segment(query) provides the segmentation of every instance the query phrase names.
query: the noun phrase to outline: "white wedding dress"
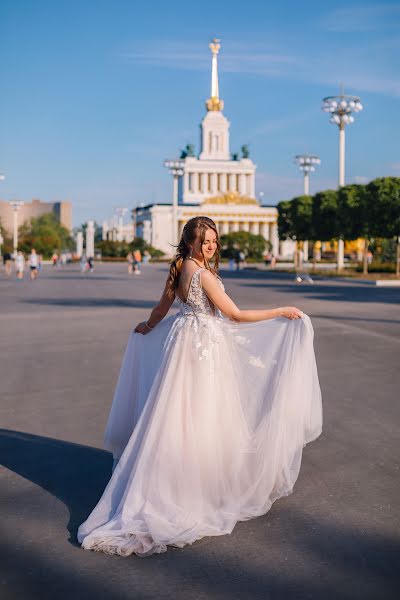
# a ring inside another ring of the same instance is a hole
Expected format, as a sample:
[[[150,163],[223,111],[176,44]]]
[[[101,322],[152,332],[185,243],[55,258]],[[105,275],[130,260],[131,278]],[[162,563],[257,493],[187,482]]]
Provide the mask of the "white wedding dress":
[[[166,551],[168,545],[182,547],[204,537],[231,533],[237,522],[267,513],[274,501],[291,493],[299,473],[303,447],[322,432],[322,404],[313,345],[313,329],[308,315],[296,320],[278,318],[249,324],[231,322],[212,306],[201,285],[201,268],[193,274],[186,303],[179,300],[180,312],[165,319],[146,336],[131,332],[105,433],[105,445],[119,461],[104,492],[88,519],[79,527],[78,538],[83,548],[126,556],[134,553],[143,556]]]

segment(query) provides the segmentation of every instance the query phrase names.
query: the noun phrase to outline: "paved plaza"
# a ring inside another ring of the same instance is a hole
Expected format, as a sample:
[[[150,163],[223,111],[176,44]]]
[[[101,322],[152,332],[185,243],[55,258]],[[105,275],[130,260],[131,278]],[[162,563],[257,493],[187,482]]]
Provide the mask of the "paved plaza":
[[[400,289],[378,288],[371,282],[318,279],[314,285],[295,285],[293,275],[258,271],[222,272],[227,291],[241,308],[266,308],[282,305],[296,305],[311,316],[315,331],[315,345],[323,398],[324,426],[322,435],[304,449],[301,471],[292,495],[276,501],[267,515],[237,525],[231,535],[203,539],[191,546],[143,559],[133,556],[126,558],[81,550],[76,541],[76,529],[95,505],[109,477],[112,459],[102,448],[103,433],[129,331],[139,321],[147,318],[163,287],[167,269],[165,264],[145,265],[141,275],[128,277],[125,264],[100,264],[92,274],[82,275],[75,264],[59,270],[45,265],[38,282],[7,280],[0,271],[1,416],[0,449],[2,465],[0,494],[2,523],[1,548],[1,597],[5,600],[51,599],[104,600],[176,599],[181,600],[371,600],[390,600],[400,597],[399,461],[400,365]]]

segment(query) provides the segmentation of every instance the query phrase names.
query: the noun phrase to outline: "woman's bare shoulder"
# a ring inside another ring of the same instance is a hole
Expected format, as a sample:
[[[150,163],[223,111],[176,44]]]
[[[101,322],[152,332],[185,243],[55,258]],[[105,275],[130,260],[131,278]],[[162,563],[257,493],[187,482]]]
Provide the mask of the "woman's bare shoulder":
[[[208,283],[212,285],[213,284],[217,283],[217,279],[221,279],[219,275],[217,273],[213,273],[212,271],[208,269],[204,269],[201,274],[201,275],[202,282]]]
[[[184,260],[182,264],[182,267],[180,273],[180,277],[184,278],[188,276],[190,277],[195,271],[199,269],[198,265],[196,265],[193,261],[189,260]]]

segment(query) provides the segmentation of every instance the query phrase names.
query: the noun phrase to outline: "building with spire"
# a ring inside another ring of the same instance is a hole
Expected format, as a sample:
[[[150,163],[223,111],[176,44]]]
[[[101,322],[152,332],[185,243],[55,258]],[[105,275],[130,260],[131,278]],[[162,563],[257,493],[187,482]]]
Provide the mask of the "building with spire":
[[[219,40],[215,39],[209,45],[212,55],[211,92],[210,98],[206,102],[207,111],[200,125],[201,133],[200,151],[197,157],[191,145],[186,146],[179,158],[165,161],[165,165],[169,168],[174,180],[173,197],[172,203],[163,204],[159,203],[134,208],[133,213],[137,236],[144,238],[151,245],[164,251],[167,256],[172,256],[184,225],[192,217],[202,215],[212,218],[217,225],[220,235],[237,231],[248,231],[255,234],[260,234],[272,243],[274,255],[278,255],[279,247],[277,225],[277,209],[273,206],[263,206],[255,197],[255,176],[256,166],[250,158],[247,146],[242,146],[241,156],[230,153],[229,134],[230,124],[223,112],[224,102],[219,96],[218,67]]]

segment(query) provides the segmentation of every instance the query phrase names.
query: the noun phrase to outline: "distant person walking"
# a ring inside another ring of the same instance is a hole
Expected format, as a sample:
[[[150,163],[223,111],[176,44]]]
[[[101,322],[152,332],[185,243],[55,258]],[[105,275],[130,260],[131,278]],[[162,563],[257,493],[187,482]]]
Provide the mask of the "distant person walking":
[[[132,252],[129,252],[126,258],[128,265],[128,273],[130,276],[133,272],[133,268],[134,260]]]
[[[136,275],[141,273],[140,268],[140,263],[142,259],[141,253],[139,249],[135,249],[133,253],[134,265],[134,274]]]
[[[83,253],[80,259],[80,269],[82,273],[85,273],[87,269],[87,261],[85,253],[84,255]]]
[[[34,248],[32,248],[31,253],[29,257],[28,262],[30,269],[30,276],[31,280],[35,280],[38,276],[39,258]]]
[[[242,250],[238,250],[236,253],[235,260],[236,266],[236,270],[240,270],[241,266],[245,259],[245,255],[243,251]]]
[[[3,262],[5,271],[5,275],[9,278],[11,274],[12,260],[11,254],[8,252],[4,252],[3,257]]]
[[[58,262],[59,258],[57,253],[55,252],[54,252],[51,258],[52,263],[53,267],[57,267],[58,266]]]
[[[17,279],[18,279],[22,280],[24,276],[25,264],[25,259],[24,255],[22,251],[18,251],[15,261],[15,266]]]

